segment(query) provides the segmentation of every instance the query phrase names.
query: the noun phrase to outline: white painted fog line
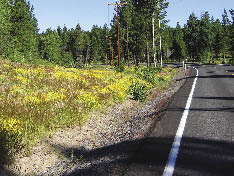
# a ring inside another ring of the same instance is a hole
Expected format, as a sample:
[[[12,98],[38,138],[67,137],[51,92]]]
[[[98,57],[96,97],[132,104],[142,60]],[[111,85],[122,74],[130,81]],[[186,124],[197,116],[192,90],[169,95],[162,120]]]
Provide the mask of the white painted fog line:
[[[187,118],[188,116],[189,110],[192,100],[193,95],[196,85],[198,77],[198,69],[195,68],[197,72],[197,74],[192,86],[192,88],[187,101],[184,112],[183,113],[179,126],[171,149],[170,154],[168,158],[167,164],[164,170],[163,176],[172,176],[174,172],[174,168],[176,163],[177,157],[179,151],[180,145],[182,138],[186,123]]]

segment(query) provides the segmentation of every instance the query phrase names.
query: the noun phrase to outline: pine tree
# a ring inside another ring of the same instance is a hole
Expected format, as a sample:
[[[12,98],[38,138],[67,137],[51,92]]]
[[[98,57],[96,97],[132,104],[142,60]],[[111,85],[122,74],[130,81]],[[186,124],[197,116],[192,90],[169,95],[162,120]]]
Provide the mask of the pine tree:
[[[173,40],[172,40],[174,36],[173,33],[173,29],[168,26],[166,26],[162,33],[163,43],[163,45],[162,43],[164,54],[165,52],[166,59],[169,59],[169,49],[172,48]],[[183,36],[184,36],[184,32],[182,31],[183,32]]]
[[[62,54],[68,52],[69,52],[69,43],[70,37],[69,32],[66,26],[64,26],[61,32],[61,34],[58,33],[58,35],[61,35],[62,45],[61,46]]]
[[[184,35],[186,46],[187,46],[187,50],[189,55],[193,60],[198,58],[198,49],[199,43],[198,39],[200,34],[199,29],[199,21],[197,17],[196,17],[194,13],[192,13],[189,17],[189,18],[186,25],[185,23],[185,29],[184,27],[185,33],[185,37]]]
[[[174,59],[175,59],[180,62],[182,60],[186,57],[186,48],[185,43],[183,37],[183,32],[180,25],[179,24],[178,22],[175,31],[174,29],[173,35],[173,39],[172,46],[171,51],[172,49],[172,53],[171,57]]]
[[[0,42],[0,56],[5,56],[5,57],[9,54],[10,46],[10,35],[9,30],[11,26],[10,19],[10,14],[11,10],[9,4],[8,5],[8,0],[0,0]]]
[[[224,30],[221,24],[219,19],[216,20],[216,21],[212,23],[213,33],[212,31],[213,35],[212,48],[213,48],[216,58],[219,58],[220,53],[223,51],[224,47]]]
[[[127,5],[125,5],[121,8],[120,15],[120,24],[122,31],[123,40],[121,41],[122,47],[121,47],[123,51],[124,55],[125,61],[129,66],[130,62],[130,57],[131,51],[130,47],[133,42],[131,36],[132,23],[132,19],[133,7],[132,0],[124,0],[126,1],[121,1],[121,3],[127,3]]]
[[[222,19],[223,35],[223,46],[222,51],[224,59],[225,59],[226,53],[228,53],[228,49],[230,45],[229,36],[229,29],[231,24],[226,10],[225,8],[224,11],[222,15]]]
[[[90,44],[91,46],[90,42],[91,43],[90,37],[90,33],[91,32],[87,31],[83,33],[84,45],[83,56],[84,54],[84,65],[85,65],[89,62],[91,62],[90,55]]]
[[[109,43],[109,30],[106,24],[105,24],[102,29],[101,36],[101,47],[102,45],[101,52],[101,62],[107,64],[108,62],[108,55],[110,52],[109,53],[110,48]]]
[[[198,50],[198,54],[200,59],[210,59],[211,53],[211,41],[212,43],[211,26],[210,17],[208,12],[204,12],[206,13],[202,14],[201,20],[199,22],[199,45],[197,46]]]
[[[231,23],[229,19],[228,14],[225,8],[224,11],[222,15],[222,25],[225,27],[229,26]]]
[[[90,33],[90,41],[91,39],[90,48],[90,58],[92,62],[97,62],[101,60],[101,56],[100,54],[102,53],[101,38],[101,34],[102,28],[101,28],[96,25],[94,25]]]
[[[62,32],[63,32],[61,27],[59,25],[57,28],[57,32],[61,39],[62,39]]]
[[[40,37],[40,42],[39,46],[40,54],[43,60],[44,59],[54,63],[62,65],[63,63],[62,57],[61,54],[61,49],[62,41],[60,37],[57,32],[57,31],[49,29],[47,29],[46,32],[41,34]]]
[[[69,45],[72,52],[73,58],[75,58],[75,61],[78,62],[84,62],[84,46],[85,48],[84,37],[83,32],[79,24],[77,24],[76,28],[74,28],[76,29],[71,31],[71,37],[70,41],[71,43]]]
[[[34,59],[38,58],[38,35],[37,21],[33,13],[33,7],[31,7],[30,3],[25,0],[11,0],[13,1],[9,1],[11,8],[10,22],[11,22],[10,34],[12,38],[11,40],[13,49],[13,55],[9,58],[17,61],[19,60],[24,61],[31,61]]]
[[[229,34],[230,40],[230,46],[229,50],[232,56],[232,59],[234,59],[234,10],[230,10],[231,17],[232,19],[232,23],[230,29],[230,36]]]

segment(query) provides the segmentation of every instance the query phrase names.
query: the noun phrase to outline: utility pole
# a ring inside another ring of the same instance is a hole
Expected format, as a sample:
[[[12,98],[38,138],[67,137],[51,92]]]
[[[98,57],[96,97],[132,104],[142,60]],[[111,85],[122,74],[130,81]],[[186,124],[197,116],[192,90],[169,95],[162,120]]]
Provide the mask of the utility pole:
[[[119,33],[120,33],[119,30],[119,7],[123,5],[126,5],[128,3],[118,3],[118,1],[116,1],[116,4],[108,4],[109,6],[112,5],[116,6],[117,10],[117,23],[118,37],[118,58],[119,60],[118,61],[119,71],[121,71],[120,66],[120,46]]]

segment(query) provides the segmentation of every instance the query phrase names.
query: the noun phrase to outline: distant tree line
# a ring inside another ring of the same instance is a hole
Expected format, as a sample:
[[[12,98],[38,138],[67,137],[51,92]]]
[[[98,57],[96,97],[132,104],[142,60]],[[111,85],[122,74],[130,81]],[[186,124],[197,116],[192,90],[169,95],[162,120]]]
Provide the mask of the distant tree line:
[[[191,58],[195,60],[208,59],[234,56],[234,12],[230,9],[231,21],[225,9],[222,21],[211,18],[207,12],[202,15],[200,19],[193,14],[190,15],[189,19],[183,28],[178,24],[176,28],[172,28],[166,25],[166,9],[169,3],[164,0],[120,0],[128,4],[119,8],[121,56],[121,60],[124,64],[128,64],[132,63],[137,65],[141,62],[148,62],[148,64],[155,62],[154,57],[155,54],[158,63],[161,55],[165,59],[174,59],[180,61],[186,58]],[[94,25],[90,31],[83,31],[78,23],[75,29],[69,29],[65,26],[52,30],[50,28],[39,34],[38,24],[33,11],[34,10],[29,1],[25,0],[0,0],[0,56],[14,61],[29,62],[35,62],[39,60],[43,60],[65,66],[81,66],[87,64],[112,64],[112,52],[115,63],[117,60],[118,53],[117,46],[117,15],[114,16],[110,25],[105,25],[101,27]],[[160,51],[159,40],[160,34],[162,37],[162,52]],[[159,28],[159,19],[161,23],[161,31]],[[153,48],[153,37],[155,42],[155,48]]]
[[[90,32],[82,30],[79,24],[74,28],[76,29],[67,29],[66,25],[61,28],[59,25],[56,30],[48,29],[40,34],[39,31],[36,18],[33,13],[34,10],[29,1],[23,0],[0,0],[0,42],[0,56],[15,61],[34,61],[41,59],[62,65],[69,66],[83,65],[89,63],[101,63],[110,64],[112,59],[112,52],[115,62],[117,57],[117,16],[115,15],[109,28],[107,24],[102,27],[94,25]],[[124,0],[128,4],[119,9],[120,19],[120,31],[121,57],[123,61],[137,64],[144,61],[144,60],[148,51],[152,62],[152,19],[155,19],[155,38],[159,38],[158,20],[162,19],[162,24],[166,24],[164,20],[166,14],[165,10],[169,4],[164,0]],[[156,40],[156,48],[159,42],[160,41]]]
[[[195,61],[208,61],[212,62],[214,60],[220,60],[224,61],[227,58],[234,58],[234,15],[233,10],[230,10],[231,19],[230,19],[226,10],[224,10],[221,21],[210,16],[208,12],[203,13],[200,18],[196,17],[194,13],[192,13],[183,28],[181,28],[180,23],[177,24],[176,28],[169,28],[169,35],[171,35],[170,49],[172,52],[171,58],[179,61],[186,58],[189,58]]]

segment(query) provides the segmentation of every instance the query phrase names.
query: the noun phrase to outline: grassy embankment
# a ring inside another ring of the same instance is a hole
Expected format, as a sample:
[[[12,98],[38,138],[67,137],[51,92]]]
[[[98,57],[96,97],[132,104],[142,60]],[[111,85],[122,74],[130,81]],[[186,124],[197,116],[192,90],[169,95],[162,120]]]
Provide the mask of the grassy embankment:
[[[58,128],[63,128],[75,125],[81,125],[88,118],[91,111],[98,110],[102,107],[115,103],[123,101],[130,93],[136,99],[143,101],[151,88],[156,87],[160,90],[166,89],[169,85],[172,78],[176,71],[175,69],[167,68],[148,69],[143,67],[134,70],[134,67],[128,68],[122,73],[115,72],[111,67],[104,69],[80,69],[46,66],[40,66],[16,63],[11,62],[4,60],[0,60],[0,149],[5,155],[0,157],[7,159],[19,150],[23,148],[28,150],[32,146],[39,140]]]

